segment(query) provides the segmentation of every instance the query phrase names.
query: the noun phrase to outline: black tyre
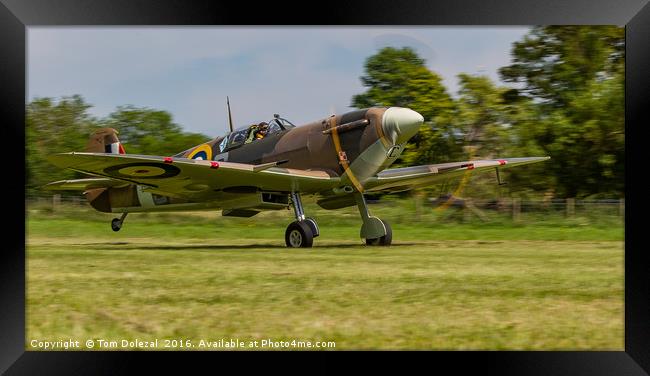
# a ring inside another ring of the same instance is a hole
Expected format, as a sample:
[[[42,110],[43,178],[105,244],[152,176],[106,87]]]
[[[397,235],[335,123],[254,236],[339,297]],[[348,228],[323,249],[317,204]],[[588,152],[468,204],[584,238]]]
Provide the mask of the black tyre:
[[[313,243],[313,234],[310,226],[304,221],[297,222],[297,221],[290,224],[287,228],[285,234],[285,240],[287,247],[294,248],[308,248],[312,247]]]
[[[116,232],[120,230],[122,225],[122,224],[120,220],[121,219],[115,218],[111,221],[111,226],[112,230]]]
[[[371,239],[366,239],[366,244],[370,246],[390,246],[392,242],[392,230],[388,222],[381,220],[381,221],[385,227],[386,231],[386,235],[383,236],[379,238]]]

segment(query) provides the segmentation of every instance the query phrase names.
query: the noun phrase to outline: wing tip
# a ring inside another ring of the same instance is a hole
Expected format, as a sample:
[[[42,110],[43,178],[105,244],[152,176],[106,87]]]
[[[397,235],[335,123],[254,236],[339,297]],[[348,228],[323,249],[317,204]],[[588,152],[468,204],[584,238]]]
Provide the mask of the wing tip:
[[[522,163],[540,162],[549,160],[552,158],[549,156],[545,156],[541,157],[525,157],[503,158],[498,160],[504,160],[508,162],[509,163]]]
[[[51,182],[50,183],[37,187],[39,190],[56,191],[60,190],[61,186],[67,182],[67,180],[63,180],[59,181]]]

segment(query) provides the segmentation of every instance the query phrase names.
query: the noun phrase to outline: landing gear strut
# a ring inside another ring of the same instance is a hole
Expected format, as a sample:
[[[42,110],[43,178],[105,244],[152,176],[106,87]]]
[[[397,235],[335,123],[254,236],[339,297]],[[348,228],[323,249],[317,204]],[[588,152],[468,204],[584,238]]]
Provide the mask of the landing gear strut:
[[[360,237],[365,239],[368,246],[390,246],[392,242],[392,229],[388,223],[376,217],[370,215],[365,198],[362,193],[356,193],[355,198],[363,223],[360,232]]]
[[[305,248],[310,248],[313,244],[313,238],[319,236],[319,229],[315,220],[309,217],[305,217],[300,196],[299,193],[291,193],[290,196],[296,220],[288,226],[285,232],[285,242],[287,247],[296,248],[302,247]]]
[[[120,218],[114,218],[111,222],[111,226],[112,230],[116,232],[120,230],[126,217],[128,213],[127,214],[126,212],[122,214]]]

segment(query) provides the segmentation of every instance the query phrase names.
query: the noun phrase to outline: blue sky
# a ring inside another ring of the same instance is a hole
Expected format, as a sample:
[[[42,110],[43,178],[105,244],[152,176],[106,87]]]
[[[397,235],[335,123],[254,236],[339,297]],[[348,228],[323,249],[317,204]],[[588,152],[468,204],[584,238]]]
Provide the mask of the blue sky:
[[[336,113],[348,112],[352,96],[365,90],[359,79],[366,58],[385,46],[411,46],[425,59],[428,67],[441,76],[450,94],[456,95],[458,73],[485,74],[498,82],[497,68],[509,64],[511,44],[527,34],[527,27],[254,27],[31,27],[28,31],[28,66],[27,101],[37,97],[58,97],[80,94],[94,107],[89,111],[96,116],[106,116],[118,106],[127,104],[164,110],[172,113],[175,122],[187,130],[213,136],[224,133],[228,127],[225,97],[230,96],[234,124],[238,126],[269,119],[277,112],[298,125]]]

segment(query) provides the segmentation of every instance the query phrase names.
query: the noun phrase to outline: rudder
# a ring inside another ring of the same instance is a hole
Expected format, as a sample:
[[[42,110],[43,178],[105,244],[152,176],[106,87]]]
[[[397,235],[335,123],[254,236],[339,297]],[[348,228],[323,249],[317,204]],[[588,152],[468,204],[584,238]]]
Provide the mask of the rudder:
[[[112,128],[100,128],[93,133],[90,137],[86,147],[86,152],[120,154],[125,154],[124,148],[117,137],[118,131]]]

